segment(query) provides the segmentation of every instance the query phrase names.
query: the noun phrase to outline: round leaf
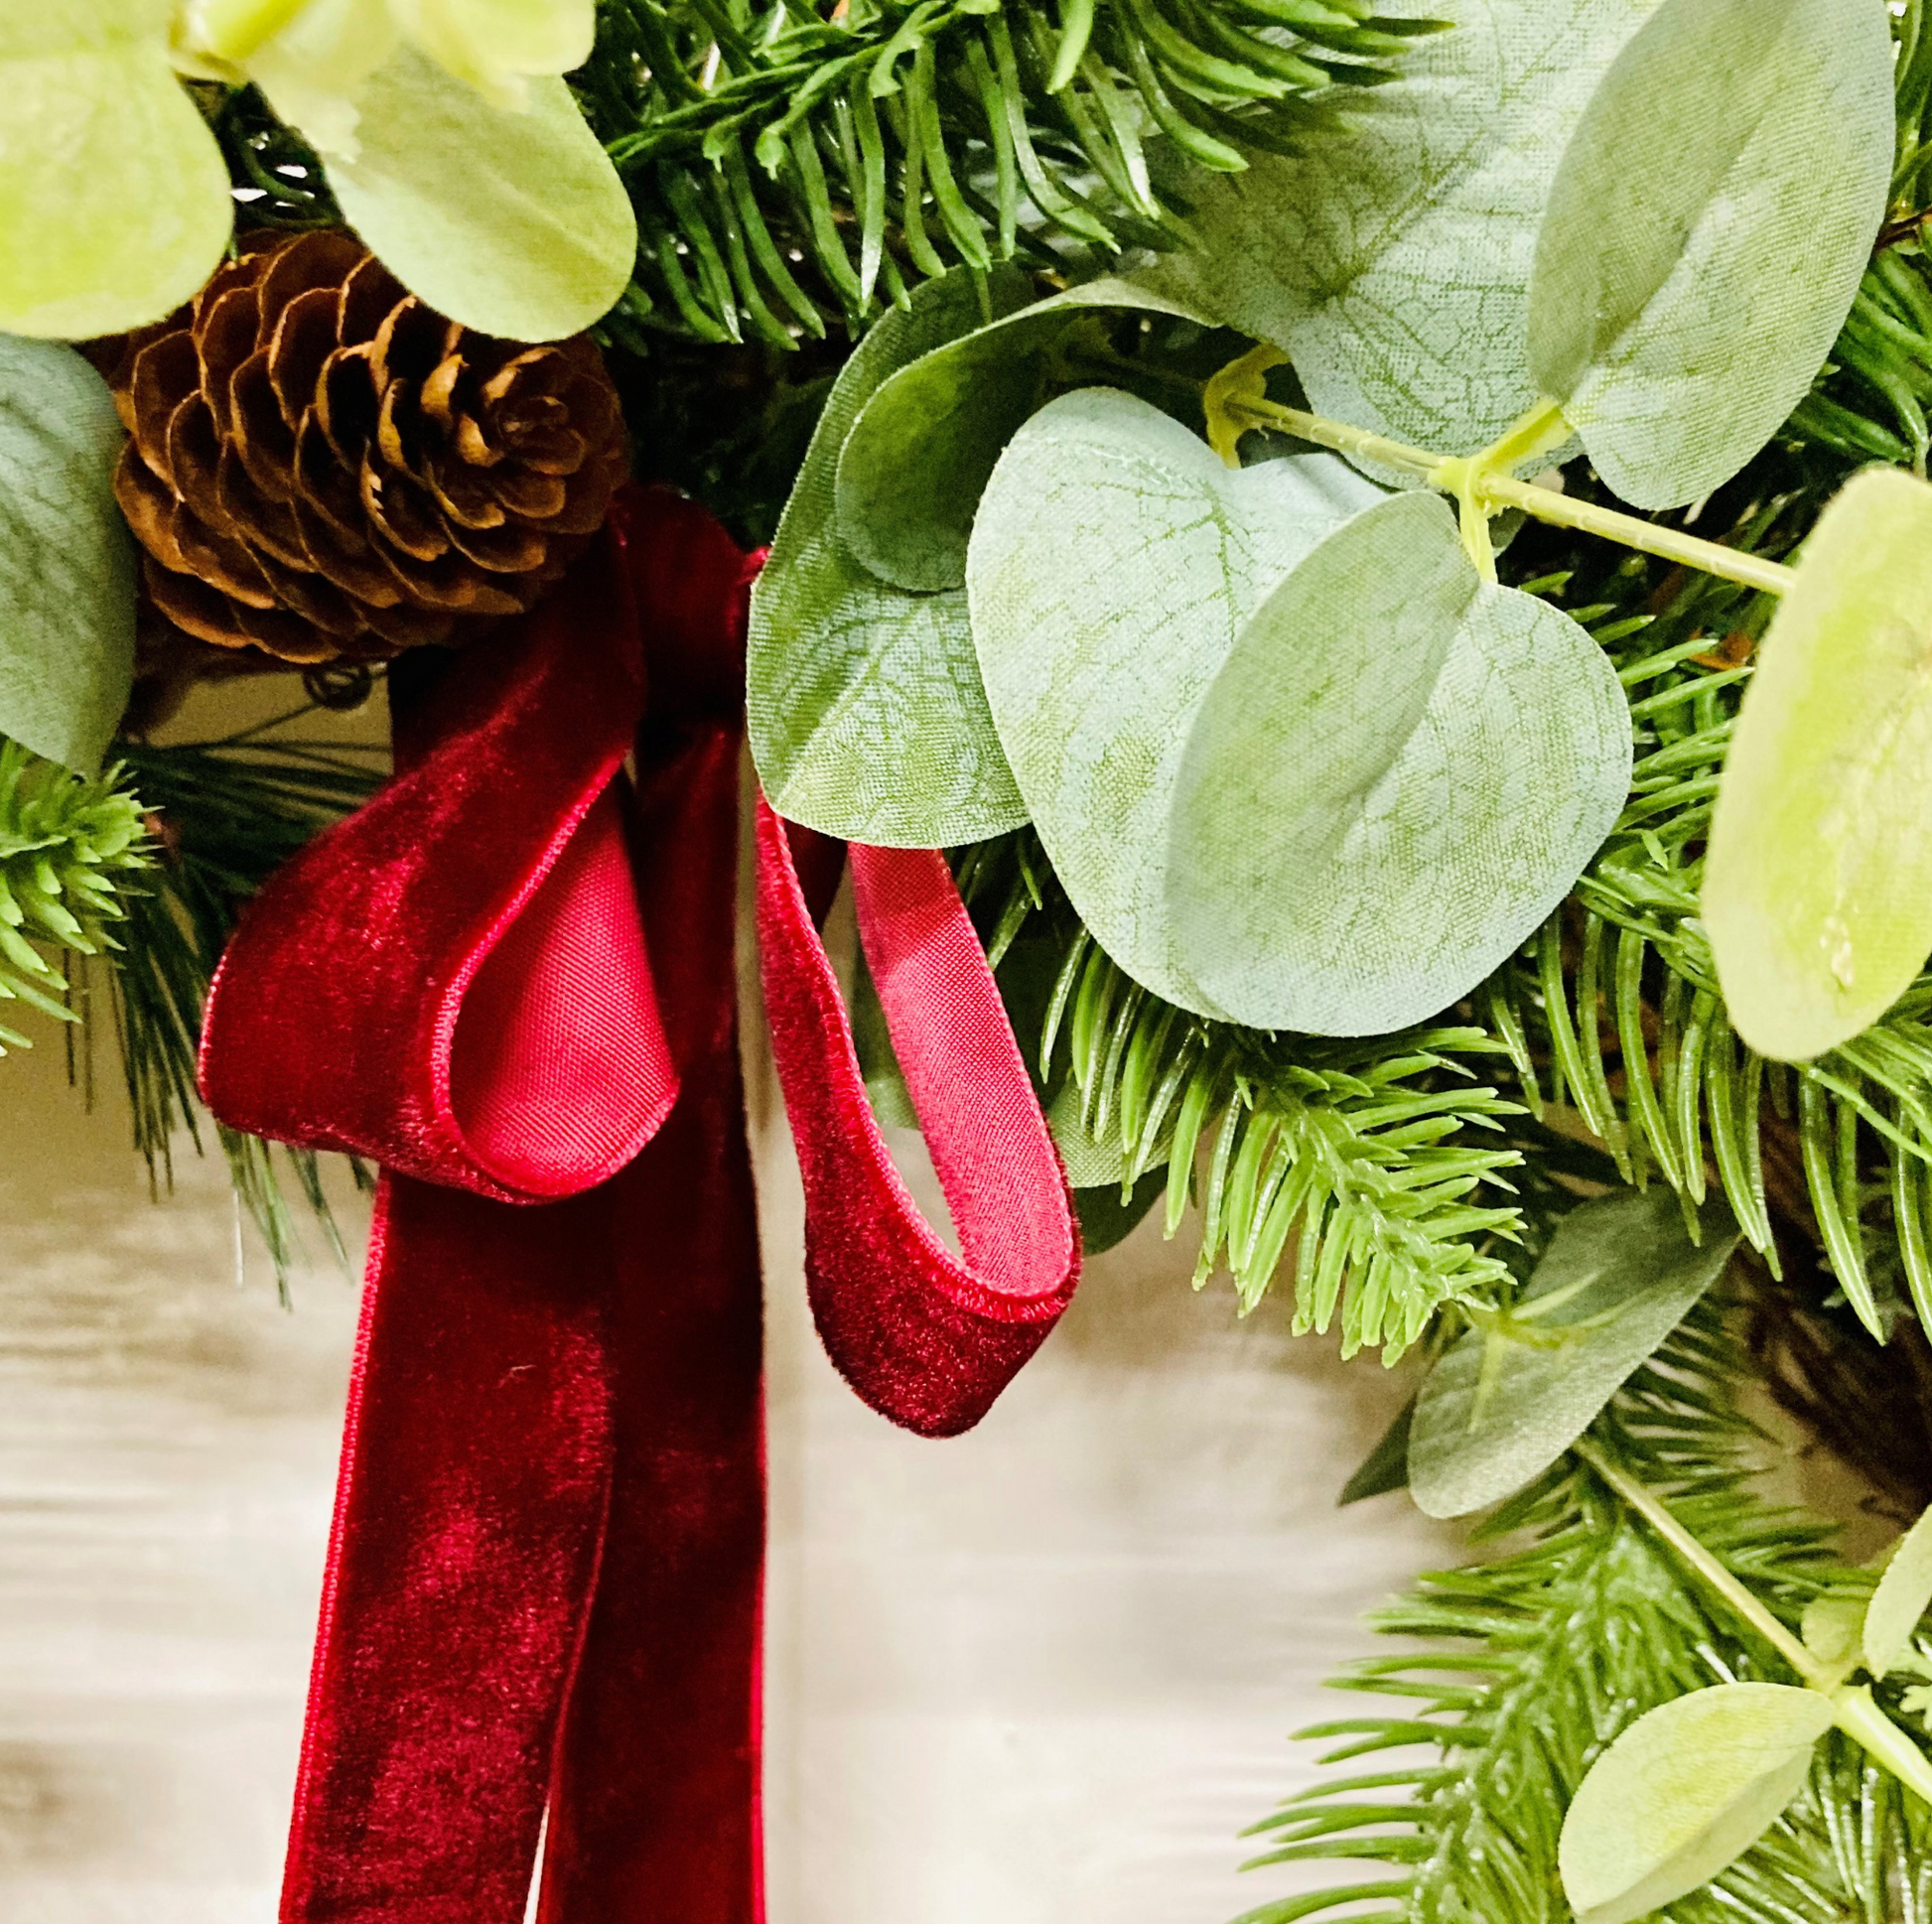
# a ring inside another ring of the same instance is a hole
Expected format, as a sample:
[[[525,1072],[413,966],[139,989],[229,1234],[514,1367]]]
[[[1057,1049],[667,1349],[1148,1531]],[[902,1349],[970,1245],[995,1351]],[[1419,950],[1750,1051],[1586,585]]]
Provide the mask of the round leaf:
[[[1882,1678],[1897,1666],[1932,1601],[1932,1510],[1928,1510],[1898,1542],[1865,1611],[1862,1635],[1864,1660],[1874,1678]]]
[[[1630,1924],[1716,1877],[1773,1824],[1807,1780],[1814,1744],[1835,1720],[1832,1701],[1821,1692],[1764,1683],[1742,1683],[1697,1691],[1653,1711],[1623,1731],[1590,1770],[1572,1803],[1561,1834],[1558,1864],[1578,1924]]]
[[[156,0],[64,0],[61,5],[9,8],[0,24],[0,329],[40,338],[79,339],[128,330],[160,319],[194,294],[220,259],[233,223],[227,171],[208,128],[167,62],[167,7]]]
[[[874,574],[850,551],[837,526],[835,481],[841,449],[866,404],[896,369],[982,325],[987,313],[972,276],[963,270],[915,290],[908,312],[892,311],[874,327],[840,370],[752,598],[748,681],[749,734],[759,774],[773,808],[787,817],[843,838],[891,846],[931,847],[983,839],[1019,827],[1028,817],[988,713],[963,593],[910,594]],[[1025,276],[1007,268],[987,277],[985,298],[997,316],[1025,305],[1030,291]]]
[[[445,315],[481,332],[511,340],[546,341],[574,335],[601,318],[623,292],[634,266],[636,239],[631,202],[561,78],[531,79],[523,112],[495,107],[411,47],[402,46],[355,91],[355,158],[325,157],[329,181],[350,225],[412,293]]]
[[[1389,498],[1327,536],[1257,609],[1200,706],[1180,773],[1168,860],[1168,893],[1184,968],[1212,1002],[1249,1026],[1347,1035],[1390,1032],[1450,1006],[1498,967],[1560,903],[1615,822],[1628,792],[1632,739],[1627,704],[1606,654],[1574,619],[1531,596],[1482,582],[1461,546],[1452,509],[1441,497],[1414,493]]]
[[[82,773],[95,771],[127,701],[134,658],[136,581],[133,544],[113,496],[110,478],[124,438],[106,383],[75,351],[61,344],[0,336],[0,735]]]
[[[1864,0],[1667,0],[1622,51],[1588,104],[1559,168],[1537,245],[1530,300],[1531,363],[1543,393],[1561,402],[1605,481],[1621,496],[1651,510],[1689,504],[1727,480],[1763,447],[1808,390],[1850,310],[1886,207],[1892,157],[1892,47],[1883,9]]]
[[[1082,317],[1107,308],[1181,314],[1173,304],[1121,281],[1091,282],[1008,316],[923,355],[891,375],[865,405],[840,452],[835,488],[839,531],[851,551],[880,578],[911,591],[933,592],[964,585],[968,535],[985,484],[1008,441],[1040,404],[1053,350]]]
[[[1179,961],[1168,904],[1169,830],[1185,743],[1213,678],[1250,615],[1305,553],[1381,492],[1332,455],[1296,456],[1231,472],[1201,441],[1156,408],[1112,389],[1085,389],[1054,401],[1019,430],[995,469],[974,523],[967,567],[972,626],[992,715],[1027,806],[1068,894],[1104,949],[1135,979],[1169,1000],[1209,1015],[1222,1014]]]
[[[1454,30],[1412,43],[1393,82],[1350,102],[1346,119],[1289,156],[1255,155],[1244,173],[1194,175],[1184,186],[1197,246],[1166,258],[1136,278],[1290,352],[1315,411],[1448,453],[1471,453],[1493,442],[1537,399],[1528,361],[1528,290],[1539,225],[1558,161],[1599,77],[1658,0],[1397,0],[1377,17],[1451,20]]]
[[[1915,979],[1932,948],[1932,692],[1924,668],[1932,653],[1932,487],[1902,472],[1873,470],[1856,477],[1826,510],[1804,548],[1796,582],[1763,640],[1726,760],[1712,830],[1702,906],[1730,1020],[1750,1047],[1772,1058],[1807,1059],[1850,1040],[1880,1016]]]
[[[1724,1203],[1714,1199],[1701,1211],[1701,1243],[1691,1242],[1677,1195],[1663,1187],[1583,1205],[1565,1217],[1508,1322],[1493,1330],[1468,1330],[1441,1356],[1419,1394],[1408,1449],[1412,1496],[1425,1514],[1446,1519],[1488,1508],[1536,1478],[1576,1441],[1630,1374],[1653,1352],[1720,1275],[1737,1243],[1736,1227]]]

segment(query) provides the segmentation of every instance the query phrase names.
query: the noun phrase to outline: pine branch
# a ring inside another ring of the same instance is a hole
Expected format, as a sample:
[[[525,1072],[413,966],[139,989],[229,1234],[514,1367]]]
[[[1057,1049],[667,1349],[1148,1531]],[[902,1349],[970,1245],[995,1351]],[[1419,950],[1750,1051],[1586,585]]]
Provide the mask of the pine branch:
[[[1530,1540],[1489,1563],[1434,1577],[1374,1619],[1385,1634],[1429,1640],[1430,1651],[1359,1663],[1335,1682],[1340,1689],[1401,1698],[1401,1710],[1317,1725],[1303,1737],[1347,1739],[1324,1764],[1395,1752],[1390,1766],[1316,1785],[1254,1828],[1272,1842],[1255,1866],[1311,1860],[1336,1865],[1334,1888],[1260,1906],[1242,1924],[1281,1924],[1343,1910],[1355,1924],[1569,1924],[1556,1861],[1561,1823],[1583,1775],[1615,1734],[1646,1711],[1703,1685],[1758,1677],[1790,1682],[1779,1659],[1740,1627],[1587,1468],[1570,1457],[1490,1519],[1481,1536]],[[1732,1401],[1749,1368],[1719,1305],[1706,1305],[1631,1379],[1591,1431],[1596,1446],[1668,1499],[1673,1512],[1788,1624],[1814,1595],[1871,1580],[1831,1558],[1822,1526],[1755,1498],[1745,1482],[1751,1434]],[[1712,1885],[1659,1913],[1674,1924],[1794,1924],[1795,1920],[1926,1919],[1932,1818],[1836,1737],[1823,1747],[1805,1795],[1757,1847]]]
[[[367,798],[380,774],[361,750],[256,729],[224,740],[177,746],[121,745],[125,760],[148,806],[163,853],[147,893],[127,897],[128,914],[108,982],[136,1143],[156,1187],[172,1182],[174,1141],[185,1134],[199,1155],[203,1148],[196,1080],[202,1014],[212,975],[241,908],[273,872],[324,826]],[[293,1217],[270,1145],[215,1125],[239,1196],[263,1236],[282,1289],[296,1254]],[[335,1253],[342,1253],[313,1153],[283,1148],[281,1158]]]
[[[1324,123],[1346,90],[1390,77],[1386,62],[1436,23],[1374,19],[1371,0],[1064,0],[1056,28],[1045,9],[1012,0],[864,0],[825,19],[784,4],[753,6],[745,0],[603,0],[596,55],[574,80],[633,197],[640,226],[640,272],[607,327],[632,346],[651,329],[718,342],[757,338],[784,348],[840,316],[856,328],[918,277],[1011,258],[1050,268],[1064,253],[1175,244],[1177,213],[1158,191],[1149,146],[1166,141],[1210,169],[1244,168],[1243,147],[1274,149]]]
[[[1476,1077],[1501,1046],[1480,1028],[1455,1022],[1388,1036],[1344,1040],[1268,1034],[1189,1015],[1132,983],[1081,927],[1032,830],[967,850],[960,863],[962,890],[977,915],[1017,1028],[1049,1101],[1070,1076],[1086,1130],[1126,1156],[1123,1194],[1166,1163],[1168,1234],[1176,1234],[1191,1199],[1203,1213],[1196,1288],[1223,1263],[1233,1274],[1244,1314],[1258,1306],[1292,1251],[1297,1331],[1340,1329],[1344,1353],[1380,1346],[1390,1362],[1412,1345],[1444,1303],[1485,1299],[1509,1276],[1502,1249],[1519,1235],[1518,1211],[1476,1199],[1524,1158],[1498,1131],[1522,1112]]]
[[[110,928],[126,914],[124,892],[131,877],[149,869],[153,858],[143,828],[142,805],[125,785],[123,765],[112,766],[96,779],[77,775],[8,740],[0,740],[0,1001],[18,1002],[64,1024],[77,1022],[69,981],[48,951],[97,956],[118,946]],[[10,1026],[0,1026],[0,1053],[33,1046],[30,1038]]]

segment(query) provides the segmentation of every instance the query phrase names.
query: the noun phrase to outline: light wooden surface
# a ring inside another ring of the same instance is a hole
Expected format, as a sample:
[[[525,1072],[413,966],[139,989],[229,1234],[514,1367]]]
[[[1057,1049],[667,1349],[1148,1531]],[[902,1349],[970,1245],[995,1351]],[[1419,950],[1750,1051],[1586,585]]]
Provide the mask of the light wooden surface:
[[[978,1433],[944,1444],[899,1436],[855,1403],[818,1352],[802,1306],[795,1175],[766,1081],[754,1086],[768,1264],[772,1491],[768,1781],[773,1924],[1212,1924],[1296,1885],[1286,1874],[1239,1878],[1236,1832],[1311,1773],[1285,1733],[1346,1707],[1318,1689],[1328,1668],[1369,1648],[1359,1611],[1454,1546],[1392,1499],[1336,1516],[1334,1491],[1379,1433],[1401,1392],[1371,1361],[1342,1368],[1322,1345],[1290,1343],[1278,1311],[1236,1324],[1225,1288],[1191,1294],[1183,1256],[1150,1227],[1092,1269],[1065,1323]],[[324,1266],[298,1276],[294,1312],[279,1309],[264,1259],[250,1247],[238,1278],[235,1220],[218,1166],[187,1166],[174,1200],[152,1206],[113,1104],[88,1117],[64,1085],[58,1042],[0,1070],[0,1916],[10,1924],[270,1924],[354,1310],[354,1286]]]

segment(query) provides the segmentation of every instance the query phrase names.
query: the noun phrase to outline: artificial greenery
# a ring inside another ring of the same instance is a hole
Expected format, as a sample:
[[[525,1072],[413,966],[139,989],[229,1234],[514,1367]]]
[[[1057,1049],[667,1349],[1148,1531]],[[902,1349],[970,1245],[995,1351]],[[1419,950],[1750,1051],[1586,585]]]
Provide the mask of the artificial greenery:
[[[63,1023],[77,1022],[70,964],[62,966],[61,954],[96,958],[123,948],[120,930],[135,878],[151,872],[154,857],[141,802],[130,787],[125,766],[115,765],[96,778],[75,774],[8,740],[0,740],[0,997]],[[34,1045],[30,1034],[8,1024],[0,1027],[0,1052]]]
[[[1301,1733],[1307,1739],[1345,1739],[1323,1762],[1375,1761],[1368,1770],[1324,1779],[1255,1827],[1269,1842],[1256,1866],[1316,1860],[1336,1867],[1332,1888],[1260,1905],[1243,1924],[1286,1924],[1342,1910],[1353,1924],[1566,1924],[1571,1915],[1558,1868],[1559,1840],[1572,1799],[1608,1741],[1645,1712],[1715,1684],[1788,1678],[1789,1670],[1598,1472],[1573,1454],[1488,1518],[1476,1537],[1505,1547],[1485,1563],[1434,1577],[1372,1619],[1384,1634],[1428,1640],[1429,1649],[1353,1665],[1338,1687],[1402,1700],[1402,1710],[1334,1720]],[[1826,1526],[1755,1497],[1747,1479],[1758,1439],[1735,1405],[1752,1368],[1719,1303],[1696,1311],[1616,1394],[1589,1432],[1600,1462],[1638,1482],[1782,1624],[1794,1629],[1820,1596],[1867,1593],[1871,1579],[1833,1560]],[[1663,1912],[1674,1924],[1923,1919],[1932,1889],[1932,1813],[1843,1737],[1823,1743],[1803,1794],[1762,1841],[1706,1889]]]
[[[639,270],[606,327],[632,344],[644,328],[721,342],[756,338],[784,347],[837,318],[858,326],[923,276],[1017,258],[1038,267],[1180,240],[1179,206],[1157,189],[1148,148],[1165,141],[1211,170],[1243,170],[1250,150],[1281,148],[1333,122],[1330,98],[1387,77],[1387,64],[1438,23],[1380,16],[1370,0],[1075,0],[1057,10],[997,0],[864,0],[829,12],[733,0],[605,0],[596,53],[575,81],[638,208]]]

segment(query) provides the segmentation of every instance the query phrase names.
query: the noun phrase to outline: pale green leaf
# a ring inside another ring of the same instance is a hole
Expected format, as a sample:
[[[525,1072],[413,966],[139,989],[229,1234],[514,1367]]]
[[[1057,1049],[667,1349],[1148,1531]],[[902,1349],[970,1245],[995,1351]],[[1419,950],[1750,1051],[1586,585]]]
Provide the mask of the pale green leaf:
[[[635,222],[628,196],[562,79],[542,77],[529,81],[527,110],[515,112],[491,105],[413,48],[403,45],[355,91],[355,158],[326,157],[328,178],[348,222],[405,286],[435,310],[477,331],[519,342],[560,339],[582,331],[607,313],[627,284],[635,261]]]
[[[167,62],[167,5],[139,0],[60,0],[60,4],[7,8],[0,29],[0,329],[41,338],[80,339],[128,330],[159,320],[192,296],[219,261],[233,224],[227,171],[210,132]]]
[[[1863,1620],[1862,1639],[1865,1663],[1874,1678],[1882,1678],[1900,1663],[1932,1599],[1932,1510],[1927,1510],[1897,1544],[1872,1596]]]
[[[1622,1732],[1592,1767],[1570,1806],[1561,1835],[1558,1863],[1578,1924],[1630,1924],[1717,1876],[1773,1824],[1807,1780],[1814,1745],[1835,1720],[1832,1701],[1821,1692],[1753,1681],[1697,1691],[1654,1710]]]
[[[1737,1229],[1725,1203],[1714,1198],[1701,1211],[1701,1244],[1691,1242],[1676,1193],[1662,1186],[1582,1205],[1564,1217],[1523,1298],[1508,1314],[1464,1333],[1440,1357],[1419,1394],[1409,1444],[1410,1487],[1418,1506],[1428,1515],[1447,1519],[1487,1508],[1533,1480],[1575,1443],[1628,1376],[1658,1347],[1721,1274],[1737,1243]]]
[[[1289,157],[1254,155],[1246,172],[1194,176],[1185,185],[1198,244],[1137,278],[1290,353],[1316,412],[1448,453],[1472,453],[1496,440],[1536,399],[1528,358],[1528,289],[1538,229],[1558,161],[1598,79],[1657,0],[1399,0],[1379,15],[1453,21],[1453,31],[1411,43],[1395,81],[1351,101],[1346,120]]]
[[[1538,241],[1530,301],[1530,362],[1543,394],[1560,401],[1603,479],[1616,493],[1649,510],[1689,504],[1727,480],[1761,449],[1809,389],[1851,308],[1886,206],[1893,139],[1891,43],[1883,8],[1867,0],[1666,0],[1623,50],[1592,98],[1562,159]]]
[[[84,774],[96,770],[126,703],[133,668],[136,585],[133,543],[113,497],[110,478],[124,439],[105,381],[77,353],[64,344],[0,336],[0,735]]]
[[[1173,304],[1123,281],[1090,282],[1013,314],[920,357],[891,375],[860,412],[839,456],[836,484],[838,529],[852,552],[880,577],[907,590],[932,592],[964,585],[968,537],[981,493],[1005,445],[1044,400],[1058,350],[1097,311],[1122,309],[1181,314]]]
[[[1302,455],[1230,472],[1200,440],[1157,409],[1116,390],[1095,388],[1063,396],[1030,419],[1000,458],[974,523],[967,568],[972,626],[993,717],[1016,778],[1057,875],[1102,947],[1138,982],[1187,1009],[1221,1015],[1178,959],[1168,902],[1169,830],[1183,753],[1203,699],[1247,619],[1305,553],[1381,492],[1333,455]]]
[[[1842,1681],[1863,1661],[1861,1638],[1867,1605],[1867,1597],[1848,1591],[1829,1591],[1813,1598],[1805,1607],[1801,1621],[1801,1638],[1806,1648]]]
[[[1850,1040],[1880,1016],[1915,979],[1932,948],[1932,486],[1898,471],[1873,470],[1856,477],[1826,510],[1806,544],[1795,584],[1765,635],[1728,754],[1713,822],[1702,906],[1730,1020],[1749,1046],[1772,1058],[1807,1059]]]
[[[1184,969],[1214,1004],[1249,1026],[1347,1035],[1388,1032],[1442,1012],[1489,975],[1556,909],[1613,825],[1628,793],[1632,741],[1627,707],[1610,660],[1576,621],[1533,596],[1482,582],[1460,543],[1453,511],[1441,496],[1416,493],[1392,496],[1327,536],[1256,610],[1202,702],[1180,772],[1168,859],[1168,895]]]
[[[974,329],[995,316],[1023,307],[1031,290],[1024,274],[1000,268],[980,288],[964,269],[915,290],[908,312],[890,312],[869,332],[835,382],[753,596],[749,643],[748,709],[751,745],[764,791],[779,814],[843,838],[891,846],[932,847],[984,839],[1023,825],[1028,816],[987,711],[962,591],[910,594],[872,574],[848,548],[837,526],[835,481],[840,451],[866,403],[896,369]]]

